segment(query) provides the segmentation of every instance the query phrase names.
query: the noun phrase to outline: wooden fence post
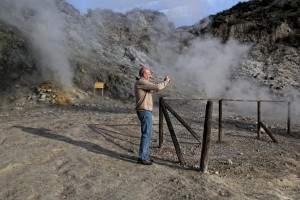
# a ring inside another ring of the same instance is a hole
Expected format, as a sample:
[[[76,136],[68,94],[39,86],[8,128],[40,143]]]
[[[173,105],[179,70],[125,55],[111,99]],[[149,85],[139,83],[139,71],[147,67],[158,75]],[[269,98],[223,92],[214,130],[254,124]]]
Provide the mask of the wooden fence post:
[[[270,137],[274,143],[278,143],[278,142],[272,134],[263,123],[263,122],[260,121],[260,123],[259,121],[260,125]]]
[[[290,122],[291,108],[291,102],[288,102],[288,113],[287,128],[287,134],[290,134],[290,126],[291,122]]]
[[[162,110],[164,114],[169,131],[175,148],[176,153],[180,163],[183,164],[184,164],[184,160],[181,152],[180,146],[178,141],[172,124],[169,116],[165,106],[164,103],[164,101],[162,101]]]
[[[159,148],[161,148],[163,144],[163,115],[162,104],[163,98],[162,96],[159,100]]]
[[[204,127],[203,140],[202,144],[203,144],[201,153],[200,166],[200,171],[205,172],[203,173],[207,172],[208,166],[208,161],[210,145],[211,132],[212,116],[213,103],[212,101],[208,101],[206,106],[206,110]]]
[[[261,122],[261,103],[259,100],[257,103],[257,138],[260,139],[261,137],[260,126],[261,128],[260,120]]]
[[[219,101],[219,133],[218,131],[219,135],[218,133],[219,138],[218,136],[219,142],[221,142],[223,141],[223,138],[222,131],[223,133],[222,128],[222,101],[223,103],[222,99],[220,100]]]
[[[165,101],[164,103],[165,107],[169,110],[180,123],[194,136],[197,141],[201,144],[201,140],[200,138],[194,130],[179,116]]]

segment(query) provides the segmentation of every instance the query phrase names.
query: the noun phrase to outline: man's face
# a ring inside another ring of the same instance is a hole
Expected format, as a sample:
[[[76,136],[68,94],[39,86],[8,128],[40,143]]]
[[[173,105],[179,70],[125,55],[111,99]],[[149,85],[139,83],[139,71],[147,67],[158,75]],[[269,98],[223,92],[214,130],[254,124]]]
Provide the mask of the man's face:
[[[144,77],[144,79],[149,81],[152,76],[151,71],[147,69],[148,70],[145,70],[144,75],[143,79]]]

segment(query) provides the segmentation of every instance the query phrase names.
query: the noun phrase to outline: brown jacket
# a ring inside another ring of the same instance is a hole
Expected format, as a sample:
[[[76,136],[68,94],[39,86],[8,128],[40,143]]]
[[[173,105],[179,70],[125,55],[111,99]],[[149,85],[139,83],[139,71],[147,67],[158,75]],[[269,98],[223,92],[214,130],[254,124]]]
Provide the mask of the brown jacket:
[[[160,90],[164,89],[167,86],[168,82],[169,81],[165,81],[161,83],[155,84],[143,79],[141,79],[135,82],[134,88],[136,101],[136,108],[134,108],[138,111],[146,110],[148,111],[152,111],[153,107],[152,93],[157,92]]]

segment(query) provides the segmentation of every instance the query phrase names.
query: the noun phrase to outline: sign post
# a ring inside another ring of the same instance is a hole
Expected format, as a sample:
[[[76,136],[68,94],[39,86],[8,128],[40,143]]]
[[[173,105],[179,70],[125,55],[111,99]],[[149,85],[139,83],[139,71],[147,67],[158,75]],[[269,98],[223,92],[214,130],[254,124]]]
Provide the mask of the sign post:
[[[101,95],[103,98],[103,92],[105,84],[104,82],[95,82],[94,86],[94,96],[96,91],[95,90],[97,89],[101,89]]]

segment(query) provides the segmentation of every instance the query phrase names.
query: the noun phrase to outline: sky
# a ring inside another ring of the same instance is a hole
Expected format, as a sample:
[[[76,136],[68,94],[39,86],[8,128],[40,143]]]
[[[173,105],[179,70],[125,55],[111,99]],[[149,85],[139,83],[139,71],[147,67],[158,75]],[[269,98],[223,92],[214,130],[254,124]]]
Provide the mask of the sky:
[[[110,9],[116,12],[125,12],[134,9],[134,8],[149,9],[162,12],[166,14],[170,21],[171,21],[176,25],[174,26],[192,25],[196,23],[200,20],[208,16],[228,9],[240,2],[244,2],[249,0],[183,0],[120,0],[67,0],[65,1],[72,5],[82,13],[80,14],[85,14],[88,9],[94,9],[99,8],[106,9]]]

